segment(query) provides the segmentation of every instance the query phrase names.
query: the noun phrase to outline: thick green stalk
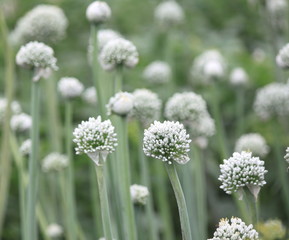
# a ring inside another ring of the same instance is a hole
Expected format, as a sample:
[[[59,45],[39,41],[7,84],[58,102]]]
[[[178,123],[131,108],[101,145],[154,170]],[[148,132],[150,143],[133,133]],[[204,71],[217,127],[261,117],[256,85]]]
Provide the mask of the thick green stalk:
[[[76,219],[75,193],[74,186],[74,171],[72,159],[72,121],[73,117],[72,112],[73,114],[72,107],[72,103],[68,100],[65,104],[65,120],[66,142],[66,153],[68,157],[69,161],[67,172],[66,187],[67,185],[67,206],[68,206],[66,219],[67,223],[68,239],[71,240],[76,240],[77,238],[76,232],[77,228]]]
[[[13,98],[14,92],[14,79],[15,81],[14,72],[15,60],[12,48],[10,46],[8,40],[8,32],[6,22],[2,11],[2,7],[0,7],[0,29],[2,37],[3,43],[2,47],[4,52],[5,64],[5,76],[4,74],[5,83],[4,87],[5,91],[5,97],[7,101],[7,106],[5,112],[5,118],[2,127],[1,147],[0,164],[0,237],[1,239],[2,227],[3,229],[6,208],[6,204],[8,196],[10,180],[11,172],[11,154],[9,146],[9,134],[10,124],[11,110],[10,106]]]
[[[40,88],[39,81],[35,82],[36,81],[32,82],[31,103],[32,129],[31,127],[30,137],[32,142],[30,157],[29,160],[29,178],[27,194],[27,198],[26,231],[26,235],[25,240],[36,240],[37,238],[36,210],[38,186],[38,176],[39,168],[38,164],[39,158],[38,160],[39,140],[39,118]]]
[[[109,203],[108,199],[106,186],[104,174],[104,167],[102,166],[96,166],[95,168],[96,172],[98,185],[100,200],[101,213],[102,217],[102,222],[104,233],[105,239],[108,240],[113,240],[113,236],[112,231],[110,216]]]
[[[192,239],[190,226],[187,208],[184,195],[182,189],[176,170],[174,164],[168,165],[170,164],[164,164],[166,165],[166,169],[168,173],[171,182],[175,195],[177,202],[180,218],[182,235],[182,239],[185,240],[190,240]]]

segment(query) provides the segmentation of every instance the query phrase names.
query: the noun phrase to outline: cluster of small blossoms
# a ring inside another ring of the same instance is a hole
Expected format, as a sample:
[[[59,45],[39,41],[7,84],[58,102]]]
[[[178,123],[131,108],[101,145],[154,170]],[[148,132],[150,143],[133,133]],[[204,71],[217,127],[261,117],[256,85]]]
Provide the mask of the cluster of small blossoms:
[[[51,224],[49,224],[46,229],[46,235],[51,238],[57,238],[61,237],[63,233],[63,229],[59,224],[53,223]]]
[[[32,119],[30,115],[23,113],[21,113],[17,115],[13,115],[10,121],[10,125],[12,130],[16,132],[23,132],[27,131],[31,128],[32,124]]]
[[[253,155],[258,155],[256,156],[264,157],[268,154],[269,150],[269,146],[266,143],[265,139],[260,134],[256,133],[248,133],[250,134],[245,134],[240,137],[237,141],[235,145],[235,150],[236,152],[247,151],[252,152]]]
[[[31,150],[31,148],[32,144],[31,139],[27,139],[24,141],[23,142],[20,147],[19,150],[22,156],[28,156],[30,154]]]
[[[42,77],[46,78],[50,75],[52,70],[57,70],[58,68],[56,65],[57,60],[54,56],[54,52],[52,48],[48,46],[43,43],[34,41],[36,42],[30,42],[25,45],[21,47],[16,56],[16,63],[20,66],[25,68],[37,70],[36,71],[34,78],[34,82],[38,80]]]
[[[204,100],[201,96],[192,92],[186,92],[182,93],[177,93],[172,96],[168,101],[165,107],[165,117],[170,120],[179,121],[189,130],[193,137],[203,136],[208,137],[213,135],[215,131],[215,125],[207,110],[206,102]]]
[[[168,28],[181,24],[184,20],[184,13],[182,8],[176,1],[168,0],[170,1],[165,1],[161,3],[156,7],[154,15],[156,20],[159,24],[161,27]]]
[[[133,103],[132,116],[141,122],[141,124],[145,127],[152,123],[154,120],[158,120],[160,116],[162,103],[158,96],[154,93],[151,91],[147,89],[136,89],[133,93]]]
[[[133,108],[134,104],[133,99],[133,95],[127,92],[119,92],[109,99],[109,103],[106,106],[107,110],[107,114],[110,115],[113,113],[117,115],[124,116],[125,116],[131,112]]]
[[[233,69],[230,75],[229,81],[230,79],[230,84],[233,86],[246,86],[248,83],[249,79],[248,75],[243,68],[238,67],[238,68]]]
[[[68,21],[62,9],[56,6],[42,4],[44,5],[39,5],[30,11],[18,21],[15,30],[11,33],[11,37],[12,41],[18,44],[21,43],[25,43],[31,41],[37,41],[49,43],[54,43],[64,38],[68,24]]]
[[[0,122],[2,122],[4,120],[5,116],[6,109],[7,107],[7,103],[8,103],[6,99],[4,98],[0,98]],[[17,101],[12,101],[14,102],[11,102],[10,106],[12,115],[19,114],[20,114],[22,109],[21,108],[21,107]]]
[[[147,81],[152,84],[163,84],[169,82],[171,78],[172,72],[170,67],[166,62],[160,61],[154,61],[145,68],[143,72],[143,78]]]
[[[213,238],[207,240],[258,240],[259,236],[258,232],[254,229],[252,224],[248,225],[248,226],[239,218],[232,217],[230,221],[227,219],[221,219],[219,223],[219,226],[214,233],[214,234]]]
[[[218,179],[223,183],[220,188],[224,190],[227,194],[231,194],[234,192],[236,192],[242,188],[247,186],[254,196],[259,193],[260,187],[266,184],[265,175],[267,171],[264,166],[264,161],[260,160],[259,157],[253,157],[251,152],[242,151],[241,153],[235,152],[229,159],[225,159],[223,164],[220,165],[220,170],[221,174]]]
[[[289,163],[289,147],[287,147],[285,157],[284,155],[285,160]]]
[[[257,94],[255,98],[254,105],[254,110],[255,112],[261,119],[266,120],[274,116],[287,116],[289,113],[289,86],[288,84],[278,83],[272,83],[263,87],[257,91]]]
[[[132,68],[138,63],[139,59],[139,55],[137,50],[134,44],[131,42],[127,40],[121,38],[117,38],[108,42],[103,48],[100,54],[99,59],[101,65],[103,69],[108,71],[116,69],[118,67],[125,67]]]
[[[87,8],[86,13],[86,17],[90,23],[95,24],[97,25],[105,22],[109,20],[111,16],[111,10],[107,3],[102,1],[93,1]]]
[[[83,92],[82,96],[83,100],[90,104],[96,104],[97,100],[96,90],[95,87],[92,87],[94,86],[88,88]]]
[[[98,158],[100,153],[104,159],[108,153],[112,153],[115,149],[117,145],[117,140],[114,125],[113,127],[110,120],[106,120],[102,122],[100,115],[96,118],[91,118],[87,121],[82,121],[74,131],[73,133],[74,137],[73,141],[77,145],[75,149],[76,154],[80,154],[84,153],[88,155],[97,164],[99,164],[99,160]]]
[[[69,162],[69,160],[67,156],[56,152],[52,152],[54,153],[51,153],[44,158],[42,164],[42,168],[43,172],[60,171],[68,166]]]
[[[210,81],[214,79],[218,79],[224,76],[225,74],[226,68],[226,64],[225,60],[221,54],[216,50],[208,50],[203,53],[197,57],[196,58],[193,63],[191,70],[192,79],[193,81],[197,80],[201,80],[205,83],[209,83]]]
[[[145,186],[135,184],[130,186],[130,192],[131,198],[134,204],[135,203],[145,205],[147,201],[148,195],[149,197],[149,192],[147,187]]]
[[[284,47],[280,49],[278,55],[276,57],[276,62],[279,67],[284,69],[288,69],[289,67],[289,43],[284,46]]]
[[[190,150],[190,141],[189,136],[186,131],[183,124],[179,123],[180,122],[165,121],[162,123],[158,121],[154,121],[149,128],[145,130],[144,135],[143,144],[143,148],[145,155],[154,158],[159,159],[170,164],[174,161],[180,164],[185,164],[191,159],[188,157],[188,153]]]
[[[82,83],[77,79],[72,77],[64,77],[60,79],[58,83],[58,90],[62,97],[66,99],[72,99],[78,97],[82,94],[84,87]]]
[[[280,220],[276,219],[274,220],[269,220],[263,223],[262,222],[257,224],[256,228],[262,237],[262,239],[274,240],[275,239],[284,239],[284,238],[286,234],[286,228],[282,223]]]

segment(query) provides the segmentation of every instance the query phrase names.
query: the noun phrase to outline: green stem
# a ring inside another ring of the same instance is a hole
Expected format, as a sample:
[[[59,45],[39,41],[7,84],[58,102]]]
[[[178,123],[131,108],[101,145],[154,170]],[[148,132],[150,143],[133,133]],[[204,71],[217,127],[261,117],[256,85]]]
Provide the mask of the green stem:
[[[95,167],[97,178],[98,186],[99,190],[100,202],[101,211],[103,228],[104,230],[104,235],[106,240],[113,240],[112,230],[110,217],[109,204],[108,199],[107,192],[104,175],[104,168],[101,166],[97,166]]]
[[[114,93],[116,93],[122,91],[123,87],[123,71],[122,67],[119,67],[116,72],[114,83]]]
[[[166,169],[168,173],[171,182],[175,195],[177,201],[180,218],[182,235],[182,239],[185,240],[190,240],[192,239],[191,234],[191,232],[189,220],[187,208],[184,195],[182,189],[176,170],[174,164],[168,165],[170,164],[164,164],[166,165]]]
[[[25,240],[36,240],[37,238],[36,208],[37,200],[38,184],[38,161],[39,139],[39,112],[40,94],[40,90],[39,81],[35,82],[32,82],[31,105],[32,126],[30,136],[32,143],[30,156],[29,163],[29,176],[28,191],[27,189],[28,195],[27,203],[26,228],[26,235]]]
[[[236,104],[236,117],[237,121],[236,134],[236,138],[237,138],[243,133],[244,129],[244,113],[245,97],[244,92],[245,94],[245,89],[242,87],[241,87],[237,89],[236,90],[237,99]]]

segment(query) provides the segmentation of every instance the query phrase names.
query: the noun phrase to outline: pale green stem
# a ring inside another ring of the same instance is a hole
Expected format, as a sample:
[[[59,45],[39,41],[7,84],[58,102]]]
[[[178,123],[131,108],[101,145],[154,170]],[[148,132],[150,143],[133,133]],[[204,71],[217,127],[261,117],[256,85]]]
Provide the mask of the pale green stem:
[[[245,98],[245,90],[242,86],[235,90],[237,99],[236,104],[236,119],[237,125],[236,130],[236,138],[238,138],[244,131],[244,116]]]
[[[36,211],[37,198],[38,186],[38,176],[39,168],[38,164],[39,136],[39,116],[40,94],[40,90],[39,81],[36,82],[32,82],[31,103],[32,129],[31,129],[30,138],[32,142],[31,151],[29,161],[29,178],[27,194],[27,198],[26,231],[26,235],[25,240],[37,240],[37,234]]]
[[[104,167],[102,166],[96,166],[95,168],[96,172],[98,185],[100,200],[101,213],[102,217],[102,222],[104,233],[105,239],[108,240],[113,240],[113,236],[112,231],[110,216],[109,203],[108,199],[106,186],[104,174]]]
[[[192,239],[190,226],[187,208],[184,195],[182,189],[176,170],[174,164],[165,164],[175,195],[177,202],[179,213],[181,225],[182,239],[185,240],[190,240]]]
[[[245,222],[256,225],[259,221],[259,204],[258,197],[256,200],[255,198],[251,192],[249,192],[249,190],[242,189],[241,191],[243,195],[243,199],[242,202],[246,202],[245,203],[247,206],[247,210],[250,216],[250,221],[245,221]]]

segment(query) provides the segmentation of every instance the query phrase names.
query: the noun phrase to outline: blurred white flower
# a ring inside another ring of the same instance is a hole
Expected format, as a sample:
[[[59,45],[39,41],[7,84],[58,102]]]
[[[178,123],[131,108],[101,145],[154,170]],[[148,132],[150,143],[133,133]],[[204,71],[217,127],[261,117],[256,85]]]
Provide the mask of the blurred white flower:
[[[182,8],[176,1],[168,0],[170,1],[165,1],[161,3],[156,7],[154,15],[156,20],[159,24],[161,26],[167,28],[178,25],[184,21],[184,13]]]
[[[145,68],[143,74],[144,79],[153,84],[163,84],[169,82],[171,78],[172,72],[170,67],[166,62],[158,61],[154,61]]]
[[[74,137],[73,142],[77,145],[75,148],[76,154],[80,154],[85,153],[94,161],[96,165],[100,165],[103,163],[99,160],[105,160],[108,153],[114,152],[117,145],[117,140],[114,125],[113,127],[110,120],[106,120],[102,122],[100,115],[96,118],[91,118],[87,121],[83,121],[79,124],[77,128],[75,128],[73,133]],[[98,159],[100,154],[103,159]]]
[[[273,14],[278,14],[283,13],[287,11],[288,4],[286,0],[267,0],[266,2],[266,6],[269,12],[271,12]]]
[[[158,120],[160,116],[162,103],[158,96],[154,93],[151,91],[147,89],[136,89],[133,93],[133,103],[132,116],[141,122],[141,123],[145,128],[155,120]]]
[[[31,148],[32,144],[31,139],[27,139],[24,141],[23,142],[20,147],[19,150],[22,155],[25,156],[29,155],[31,151]]]
[[[149,192],[147,187],[145,186],[134,184],[130,186],[130,192],[131,198],[133,202],[133,203],[137,203],[140,204],[145,205],[149,196]]]
[[[249,79],[248,75],[244,69],[239,67],[234,69],[233,69],[230,75],[230,77],[229,79],[232,86],[244,86],[248,84]]]
[[[89,104],[93,105],[97,103],[97,96],[95,86],[94,88],[93,86],[88,88],[83,92],[82,97],[84,100],[85,101]]]
[[[17,115],[13,115],[10,121],[10,125],[12,130],[16,132],[24,132],[30,130],[30,129],[32,125],[32,119],[30,115],[23,113],[21,113]]]
[[[208,145],[208,139],[205,137],[197,137],[196,139],[195,137],[194,143],[201,149],[206,149]]]
[[[170,164],[174,161],[180,164],[186,164],[190,159],[188,153],[190,150],[190,141],[189,136],[186,132],[184,125],[178,122],[166,121],[162,123],[158,121],[154,121],[146,131],[145,129],[143,143],[143,148],[145,155],[153,158],[161,160]]]
[[[66,168],[69,164],[69,160],[67,156],[56,152],[52,152],[54,153],[51,153],[44,158],[42,162],[42,168],[43,172],[61,171],[62,169]]]
[[[134,44],[127,40],[120,38],[109,41],[105,46],[104,46],[100,54],[99,59],[101,65],[103,69],[108,71],[110,70],[114,70],[115,68],[124,66],[125,67],[132,68],[137,64],[139,60],[139,56],[136,48]]]
[[[264,157],[268,154],[269,150],[269,146],[267,145],[265,140],[260,134],[256,133],[248,133],[250,134],[245,134],[240,137],[237,141],[235,145],[235,150],[236,152],[247,151],[252,152],[254,156],[255,155],[262,157]]]
[[[72,99],[80,96],[82,93],[84,89],[84,87],[82,83],[77,79],[73,77],[64,77],[60,79],[58,83],[58,90],[62,97],[66,99]]]
[[[102,1],[93,1],[87,8],[86,13],[86,17],[90,23],[95,24],[100,24],[105,22],[109,20],[111,16],[111,10],[107,3]]]
[[[46,229],[46,233],[48,237],[54,238],[58,238],[62,236],[63,232],[63,228],[58,224],[54,223],[50,224],[49,224]]]
[[[5,116],[5,114],[7,106],[7,100],[4,98],[0,98],[0,122],[2,122],[4,120]],[[13,115],[20,114],[21,112],[21,107],[17,101],[12,101],[10,105],[11,109],[11,114]]]
[[[285,160],[289,163],[289,147],[287,147],[285,157],[284,155]]]
[[[289,67],[289,44],[288,42],[285,46],[280,49],[278,54],[276,58],[276,62],[279,67],[284,69],[288,69]]]
[[[120,38],[122,36],[119,33],[113,30],[109,29],[102,29],[98,31],[97,36],[98,44],[98,48],[101,50],[109,41]]]
[[[54,56],[54,52],[52,48],[48,46],[43,43],[37,42],[30,42],[25,45],[21,47],[16,56],[16,63],[20,66],[26,68],[35,70],[33,81],[37,81],[42,77],[46,78],[50,75],[52,70],[57,70],[58,68],[56,65],[57,60]]]
[[[259,236],[258,232],[254,229],[252,224],[248,225],[247,225],[239,218],[232,217],[230,221],[227,219],[221,219],[219,223],[219,226],[214,233],[214,237],[208,240],[237,240],[258,240]]]
[[[265,51],[260,48],[256,48],[256,50],[255,48],[252,54],[253,59],[257,62],[259,62],[259,63],[264,61],[266,59],[266,55]]]
[[[134,104],[133,99],[133,95],[127,92],[119,92],[109,99],[109,103],[106,105],[107,109],[107,114],[109,115],[113,114],[112,113],[117,115],[124,116],[128,114],[132,111]]]
[[[54,43],[64,38],[66,30],[68,25],[68,21],[62,9],[56,6],[50,5],[46,5],[42,4],[37,6],[30,11],[18,21],[15,30],[11,33],[11,37],[15,43],[19,44],[24,43],[31,41],[38,41],[48,43]]]

